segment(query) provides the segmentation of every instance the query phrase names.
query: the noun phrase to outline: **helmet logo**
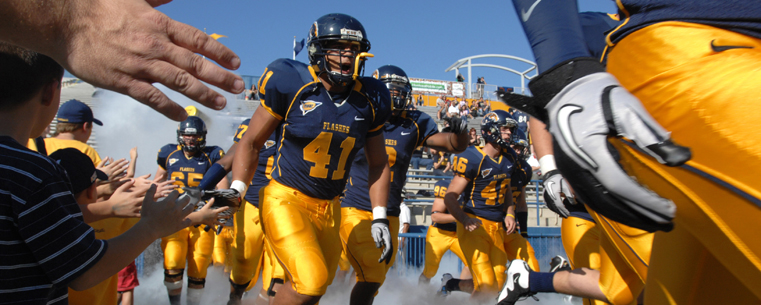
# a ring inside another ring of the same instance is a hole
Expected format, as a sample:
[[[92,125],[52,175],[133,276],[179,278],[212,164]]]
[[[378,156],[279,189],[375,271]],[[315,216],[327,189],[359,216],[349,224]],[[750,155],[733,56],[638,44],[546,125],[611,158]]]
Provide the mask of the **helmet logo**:
[[[340,30],[341,34],[341,39],[354,40],[358,41],[362,41],[364,37],[361,31],[343,28]]]
[[[378,70],[375,70],[372,75],[373,78],[378,79],[379,79],[379,74]]]
[[[492,168],[487,168],[489,169],[485,169],[481,171],[482,177],[484,178],[490,174],[492,170]]]
[[[309,100],[301,103],[300,108],[302,111],[302,115],[305,115],[318,107],[322,105],[322,102],[312,101],[313,100]]]
[[[489,112],[484,118],[485,123],[487,121],[495,122],[499,121],[499,118],[497,114],[493,112]]]

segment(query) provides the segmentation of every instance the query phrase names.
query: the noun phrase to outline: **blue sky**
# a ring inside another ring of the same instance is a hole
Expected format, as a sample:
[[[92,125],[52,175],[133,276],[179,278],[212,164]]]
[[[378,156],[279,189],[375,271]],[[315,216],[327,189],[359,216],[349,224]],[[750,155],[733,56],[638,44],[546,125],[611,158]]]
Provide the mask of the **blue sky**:
[[[351,15],[363,23],[372,45],[371,51],[376,57],[367,61],[365,75],[370,75],[377,67],[387,64],[393,64],[401,67],[412,77],[445,80],[454,80],[456,74],[443,71],[461,58],[483,54],[506,54],[533,60],[531,51],[511,2],[506,0],[444,1],[389,0],[381,1],[268,1],[242,0],[214,1],[189,0],[175,1],[157,8],[169,17],[203,30],[228,36],[219,40],[238,54],[243,62],[237,73],[245,75],[259,75],[269,63],[278,58],[292,56],[293,37],[304,38],[312,22],[324,14],[338,12]],[[487,83],[503,86],[520,86],[520,78],[514,74],[491,68],[473,68],[473,82],[477,76],[484,76]],[[614,13],[616,8],[613,0],[580,0],[579,11],[599,11]],[[505,59],[483,59],[477,62],[499,65],[519,70],[528,68],[527,64]],[[303,62],[307,62],[306,49],[296,57]]]

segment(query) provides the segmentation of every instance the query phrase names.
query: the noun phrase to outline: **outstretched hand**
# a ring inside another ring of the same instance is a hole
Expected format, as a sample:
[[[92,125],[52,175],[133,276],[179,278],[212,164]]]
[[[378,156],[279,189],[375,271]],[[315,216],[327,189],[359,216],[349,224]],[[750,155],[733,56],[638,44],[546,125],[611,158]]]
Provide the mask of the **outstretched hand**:
[[[126,94],[176,121],[184,120],[187,116],[186,111],[151,84],[160,83],[210,108],[221,109],[226,105],[225,97],[204,85],[202,81],[232,93],[240,93],[245,89],[242,78],[224,69],[236,70],[240,65],[240,58],[228,48],[201,31],[188,25],[175,21],[153,8],[171,1],[164,0],[76,0],[66,2],[58,22],[61,40],[52,50],[39,51],[51,56],[73,74],[94,86]],[[220,67],[207,60],[202,56],[220,63]]]

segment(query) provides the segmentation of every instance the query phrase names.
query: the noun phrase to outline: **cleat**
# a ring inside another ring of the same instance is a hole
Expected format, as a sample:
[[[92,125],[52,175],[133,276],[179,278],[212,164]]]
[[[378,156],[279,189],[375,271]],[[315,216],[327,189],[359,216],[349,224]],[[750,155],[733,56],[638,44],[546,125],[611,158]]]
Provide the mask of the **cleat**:
[[[446,296],[451,293],[446,287],[446,285],[449,280],[453,279],[453,276],[449,273],[444,273],[442,277],[442,284],[441,288],[437,293],[437,295]]]
[[[504,285],[497,299],[498,305],[513,305],[520,299],[523,297],[533,296],[529,289],[529,272],[530,270],[526,262],[522,260],[512,260],[507,267],[507,277]]]
[[[549,272],[568,271],[572,270],[571,269],[567,261],[564,257],[558,255],[554,257],[553,257],[550,263],[550,268]]]

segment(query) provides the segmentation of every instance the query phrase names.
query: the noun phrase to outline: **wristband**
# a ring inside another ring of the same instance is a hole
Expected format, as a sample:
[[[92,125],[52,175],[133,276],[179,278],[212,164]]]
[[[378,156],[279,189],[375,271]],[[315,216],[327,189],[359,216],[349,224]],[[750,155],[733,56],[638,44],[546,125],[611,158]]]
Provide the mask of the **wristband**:
[[[515,215],[511,214],[506,214],[506,216],[508,216],[514,219],[515,219]]]
[[[386,219],[387,217],[387,208],[378,206],[379,207],[374,207],[372,211],[373,215],[373,219]]]
[[[245,194],[245,191],[247,187],[246,183],[243,182],[239,180],[234,180],[231,184],[230,188],[235,190],[238,191],[239,195],[241,195]]]
[[[547,173],[553,170],[557,169],[555,162],[554,155],[545,155],[539,159],[540,166],[540,170],[542,174]]]

